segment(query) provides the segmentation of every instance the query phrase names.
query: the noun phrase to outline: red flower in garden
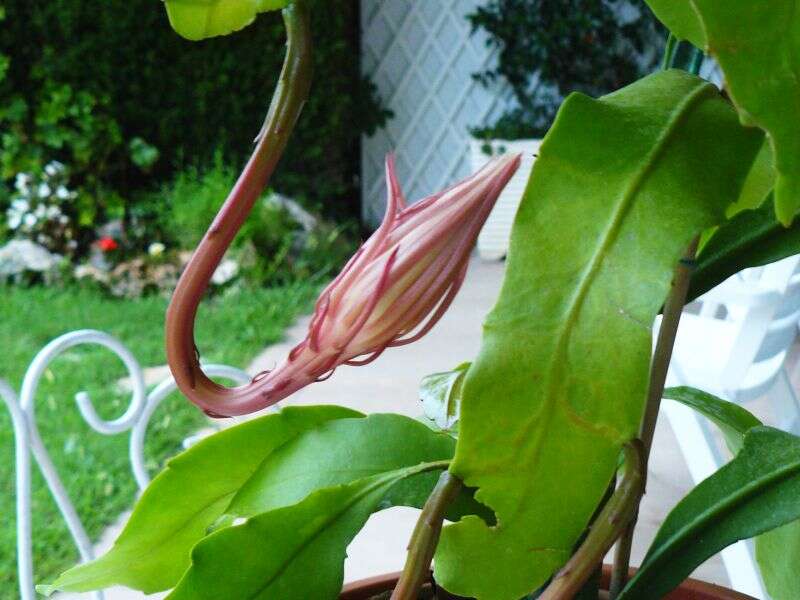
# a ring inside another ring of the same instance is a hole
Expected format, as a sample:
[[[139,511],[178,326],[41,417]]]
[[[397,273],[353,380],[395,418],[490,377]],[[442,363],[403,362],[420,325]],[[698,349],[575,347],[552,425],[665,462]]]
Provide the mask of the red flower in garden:
[[[117,241],[111,237],[104,237],[97,240],[97,245],[101,251],[106,252],[110,252],[115,250],[119,248]]]

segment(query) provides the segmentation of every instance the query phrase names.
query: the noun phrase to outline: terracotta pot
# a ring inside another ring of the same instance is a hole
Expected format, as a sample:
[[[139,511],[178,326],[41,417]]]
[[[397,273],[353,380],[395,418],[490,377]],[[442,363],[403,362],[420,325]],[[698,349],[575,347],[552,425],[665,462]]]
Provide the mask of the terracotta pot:
[[[677,589],[665,596],[663,600],[756,600],[750,596],[712,584],[692,579],[688,579]],[[392,573],[366,579],[348,584],[344,588],[340,596],[340,600],[367,600],[373,596],[394,589],[400,573]],[[603,569],[603,575],[602,586],[608,585],[610,567],[606,564]],[[632,573],[636,571],[632,569]]]

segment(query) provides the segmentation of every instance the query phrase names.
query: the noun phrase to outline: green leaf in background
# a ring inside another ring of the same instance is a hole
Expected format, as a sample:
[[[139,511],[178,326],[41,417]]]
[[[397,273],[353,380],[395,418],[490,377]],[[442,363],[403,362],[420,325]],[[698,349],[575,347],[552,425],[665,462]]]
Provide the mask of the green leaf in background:
[[[775,180],[774,159],[771,146],[766,137],[744,183],[739,198],[727,209],[726,214],[729,218],[744,210],[753,210],[759,208],[774,188]]]
[[[800,521],[793,521],[787,524],[757,536],[755,540],[756,557],[765,585],[773,600],[795,600],[800,597],[800,579],[797,575],[797,566],[800,562]],[[753,427],[761,425],[758,419],[740,406],[696,389],[684,387],[666,389],[663,397],[678,401],[696,410],[717,424],[725,437],[726,443],[735,457],[742,448],[745,434]]]
[[[74,567],[61,575],[51,586],[39,586],[41,593],[48,594],[56,590],[79,592],[100,589],[118,584],[150,593],[174,587],[189,566],[191,549],[206,534],[206,530],[223,512],[235,493],[255,471],[262,460],[277,448],[303,432],[331,420],[358,417],[358,412],[335,406],[312,407],[292,407],[228,429],[203,440],[168,463],[166,469],[153,480],[135,506],[132,516],[112,548],[106,555],[92,562]]]
[[[700,251],[690,285],[688,297],[691,301],[703,294],[733,275],[745,268],[760,266],[800,253],[800,224],[796,221],[786,228],[776,219],[773,202],[765,202],[757,210],[746,210],[739,213],[719,227]]]
[[[653,321],[666,296],[675,265],[694,235],[722,220],[726,205],[737,196],[761,142],[762,133],[740,126],[735,112],[711,84],[683,72],[669,69],[598,100],[574,93],[566,100],[543,144],[515,221],[505,279],[497,305],[485,320],[482,350],[464,379],[457,451],[451,471],[477,490],[476,499],[496,512],[496,528],[470,516],[444,529],[435,563],[436,579],[450,592],[483,600],[515,600],[544,583],[567,559],[605,491],[616,467],[621,446],[637,434],[647,388]]]
[[[695,410],[716,424],[720,429],[727,445],[734,456],[741,450],[745,434],[752,428],[763,424],[748,411],[735,403],[724,400],[706,392],[690,387],[682,386],[664,389],[663,398],[677,401]]]
[[[420,387],[420,396],[425,414],[436,426],[445,431],[453,430],[457,424],[461,398],[461,394],[464,377],[471,363],[466,362],[459,365],[452,371],[431,374],[423,378]]]
[[[343,565],[348,545],[382,501],[388,491],[404,478],[417,475],[427,470],[440,470],[447,467],[447,462],[423,464],[367,477],[342,486],[327,488],[316,492],[297,504],[263,513],[248,520],[245,524],[227,528],[212,534],[196,546],[192,554],[192,566],[167,600],[217,600],[221,598],[246,598],[254,600],[335,600],[340,593],[343,580]]]
[[[702,23],[696,12],[691,0],[646,0],[656,17],[679,39],[688,41],[698,48],[706,48],[706,39]]]
[[[184,38],[195,41],[211,37],[230,34],[251,24],[259,13],[281,9],[289,4],[289,0],[164,0],[170,23],[174,30]]]
[[[766,589],[773,600],[797,600],[800,596],[800,576],[798,576],[798,565],[800,565],[800,519],[792,522],[757,536],[755,542],[756,557]]]
[[[449,461],[454,454],[455,440],[447,434],[435,432],[417,420],[394,414],[375,414],[362,419],[343,419],[326,423],[297,437],[269,456],[233,498],[226,511],[226,521],[238,517],[249,517],[298,502],[319,489],[345,484],[370,476],[424,463],[438,461]],[[421,508],[437,481],[439,473],[427,472],[405,479],[389,491],[380,508],[400,505]],[[466,492],[452,505],[447,517],[456,520],[463,514],[486,513],[471,497],[471,492]]]
[[[647,0],[656,15],[671,29],[680,35],[698,30],[697,19],[706,39],[692,39],[716,58],[725,76],[726,88],[739,111],[743,123],[759,126],[767,132],[774,152],[776,173],[775,196],[776,213],[781,223],[788,225],[800,207],[800,80],[797,75],[800,70],[800,15],[794,0]]]
[[[758,426],[746,433],[742,451],[730,462],[691,491],[670,513],[657,534],[639,570],[617,599],[627,600],[660,598],[682,582],[699,564],[736,541],[752,537],[800,518],[800,438],[773,428]]]

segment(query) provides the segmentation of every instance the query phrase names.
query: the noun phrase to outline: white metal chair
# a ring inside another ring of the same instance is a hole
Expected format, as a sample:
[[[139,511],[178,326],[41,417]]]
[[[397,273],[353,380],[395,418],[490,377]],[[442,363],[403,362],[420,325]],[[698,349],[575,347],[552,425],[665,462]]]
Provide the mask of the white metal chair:
[[[104,346],[120,358],[128,371],[132,390],[131,401],[123,416],[111,421],[105,421],[99,417],[88,395],[82,392],[75,397],[80,413],[92,429],[104,435],[112,435],[130,431],[129,455],[132,471],[140,491],[151,481],[145,466],[143,452],[144,440],[149,420],[161,401],[177,388],[172,377],[168,377],[147,394],[143,370],[131,352],[114,337],[96,330],[81,330],[65,334],[53,340],[38,353],[25,374],[19,395],[4,381],[0,378],[0,396],[10,411],[15,438],[16,480],[17,557],[20,594],[21,600],[35,600],[32,551],[31,504],[31,454],[36,461],[75,542],[83,562],[94,559],[93,546],[69,497],[39,434],[35,416],[34,403],[39,382],[48,365],[57,357],[72,347],[84,344],[94,344]],[[226,378],[238,384],[248,383],[252,378],[240,369],[223,365],[204,365],[203,369],[208,375]],[[103,600],[103,592],[95,592],[92,597]]]
[[[800,405],[785,368],[787,354],[796,336],[800,310],[800,257],[795,256],[760,268],[746,270],[730,278],[700,298],[700,311],[696,314],[686,311],[682,316],[666,386],[689,385],[734,402],[743,403],[767,396],[776,415],[774,425],[798,433],[800,422]],[[665,401],[662,406],[675,434],[693,480],[697,483],[707,478],[727,461],[726,453],[706,420],[687,407],[671,401]],[[760,598],[767,598],[754,560],[751,545],[740,542],[722,551],[722,558],[734,589]]]

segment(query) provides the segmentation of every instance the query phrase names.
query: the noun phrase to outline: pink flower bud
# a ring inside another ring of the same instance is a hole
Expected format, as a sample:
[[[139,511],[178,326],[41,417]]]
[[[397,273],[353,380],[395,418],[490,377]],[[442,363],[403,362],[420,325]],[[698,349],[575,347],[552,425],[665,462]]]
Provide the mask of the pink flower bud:
[[[463,282],[471,251],[480,230],[501,192],[519,166],[519,155],[508,155],[493,160],[477,173],[444,191],[407,206],[397,181],[392,157],[387,157],[386,168],[388,191],[387,212],[382,224],[320,295],[305,339],[275,369],[258,374],[251,385],[228,391],[228,395],[217,398],[193,397],[193,401],[213,416],[230,416],[254,412],[280,401],[308,384],[328,378],[339,365],[364,365],[377,358],[386,348],[408,344],[424,336],[445,313]]]
[[[310,383],[328,378],[339,365],[364,365],[377,358],[386,348],[404,345],[420,339],[438,322],[453,300],[463,282],[472,248],[479,232],[501,192],[519,165],[519,155],[501,157],[491,162],[476,174],[442,192],[407,206],[397,181],[393,158],[388,156],[386,163],[388,190],[387,210],[382,224],[320,295],[306,337],[277,368],[256,377],[270,396],[265,405],[274,403]]]

